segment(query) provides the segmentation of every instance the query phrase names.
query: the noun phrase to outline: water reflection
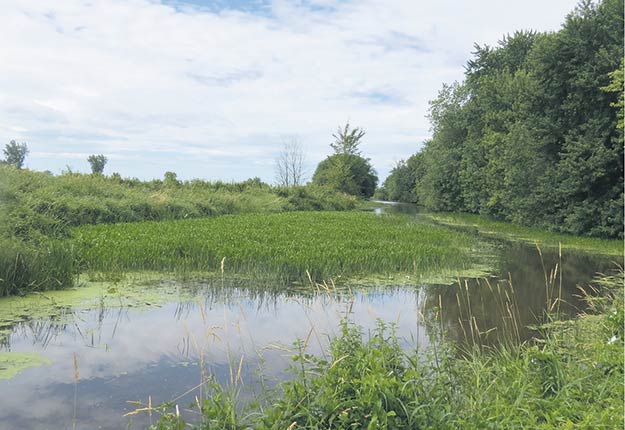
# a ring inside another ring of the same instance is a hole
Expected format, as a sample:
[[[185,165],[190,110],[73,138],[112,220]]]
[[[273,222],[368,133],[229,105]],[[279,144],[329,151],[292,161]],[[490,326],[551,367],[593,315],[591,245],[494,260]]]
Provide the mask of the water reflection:
[[[492,344],[505,339],[524,340],[535,334],[525,326],[539,321],[544,315],[546,303],[558,303],[558,311],[570,315],[584,308],[576,287],[587,283],[595,272],[610,269],[610,262],[596,257],[570,254],[561,259],[553,252],[538,253],[534,248],[521,245],[500,245],[499,278],[485,280],[462,279],[452,286],[420,286],[402,285],[380,288],[359,288],[326,292],[305,285],[288,292],[267,291],[238,280],[227,282],[221,280],[183,283],[186,299],[154,308],[138,309],[102,307],[88,311],[65,309],[63,314],[47,320],[34,320],[15,325],[1,350],[37,352],[52,360],[51,366],[30,369],[8,381],[0,381],[0,422],[8,428],[48,429],[71,428],[74,407],[73,354],[77,354],[80,378],[77,387],[77,428],[125,429],[129,419],[121,416],[135,408],[127,400],[146,401],[150,395],[154,404],[175,399],[182,406],[192,403],[203,368],[223,383],[228,383],[231,366],[244,357],[242,373],[248,399],[259,393],[259,373],[263,375],[263,383],[269,386],[287,378],[291,345],[295,339],[310,336],[308,353],[322,354],[330,337],[337,334],[339,320],[347,314],[366,329],[373,328],[377,319],[397,323],[397,332],[407,347],[424,349],[443,335],[461,342]],[[138,415],[130,418],[134,428],[145,428],[151,420],[148,416]]]
[[[490,345],[503,341],[521,342],[536,336],[537,332],[528,326],[546,322],[549,317],[563,317],[572,316],[586,309],[583,290],[598,273],[605,273],[615,268],[615,264],[606,258],[584,254],[570,254],[560,257],[556,250],[542,250],[523,244],[500,245],[499,276],[488,279],[460,279],[452,289],[447,286],[428,286],[424,307],[430,320],[435,317],[442,318],[444,330],[448,336],[460,342]]]
[[[377,214],[389,213],[394,214],[404,214],[413,215],[419,213],[420,209],[416,204],[408,203],[397,202],[381,201],[375,200],[371,202],[378,204],[379,206],[374,208],[373,212]]]

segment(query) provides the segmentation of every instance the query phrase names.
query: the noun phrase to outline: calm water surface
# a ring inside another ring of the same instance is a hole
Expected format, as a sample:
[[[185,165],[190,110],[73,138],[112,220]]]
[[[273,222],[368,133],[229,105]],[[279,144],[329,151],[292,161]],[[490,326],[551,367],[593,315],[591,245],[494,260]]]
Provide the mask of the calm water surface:
[[[562,298],[558,309],[569,316],[583,309],[578,287],[587,283],[596,272],[608,270],[612,264],[609,260],[585,255],[565,255],[561,261],[551,252],[542,256],[547,272],[557,265],[562,268],[562,283],[557,279],[547,288],[541,259],[535,248],[517,244],[499,244],[498,277],[505,281],[464,279],[454,286],[408,286],[399,281],[391,287],[363,287],[353,289],[351,294],[279,293],[259,293],[243,284],[227,286],[205,282],[179,283],[180,288],[196,289],[195,298],[148,309],[123,309],[105,308],[89,311],[76,311],[68,323],[60,325],[47,320],[35,320],[15,326],[0,350],[39,353],[51,360],[51,365],[28,369],[11,380],[0,381],[0,429],[111,429],[146,428],[151,420],[146,416],[122,417],[136,407],[126,401],[141,401],[145,404],[151,395],[153,404],[174,400],[182,406],[190,404],[197,391],[185,394],[200,382],[200,362],[223,383],[228,383],[231,364],[236,368],[242,355],[244,389],[248,398],[258,391],[260,373],[265,384],[272,385],[288,377],[292,343],[298,338],[306,338],[310,332],[309,352],[322,354],[330,335],[337,333],[340,319],[351,309],[350,317],[367,330],[373,327],[378,319],[396,323],[398,333],[407,348],[425,348],[445,331],[445,336],[464,342],[495,343],[503,337],[526,339],[536,334],[523,326],[534,323],[543,315],[548,295]],[[476,331],[494,330],[479,338],[469,330],[469,314],[475,318]],[[79,380],[74,385],[74,353],[77,357]],[[506,300],[514,304],[512,317],[504,304]],[[512,280],[512,290],[505,279]]]

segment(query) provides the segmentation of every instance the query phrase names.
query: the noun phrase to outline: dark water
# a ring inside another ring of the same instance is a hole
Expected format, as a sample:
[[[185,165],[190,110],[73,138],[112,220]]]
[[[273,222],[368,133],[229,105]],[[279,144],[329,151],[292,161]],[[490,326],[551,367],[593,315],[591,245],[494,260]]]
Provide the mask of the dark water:
[[[28,369],[13,379],[0,382],[0,429],[111,429],[146,428],[150,421],[148,415],[122,416],[138,407],[126,401],[140,401],[146,404],[150,395],[153,404],[173,400],[182,407],[191,403],[199,391],[193,389],[201,379],[201,364],[222,383],[229,384],[231,368],[236,369],[243,355],[242,379],[244,396],[251,397],[259,390],[259,374],[263,375],[264,383],[271,386],[287,377],[293,340],[310,336],[308,352],[322,354],[330,337],[337,332],[340,319],[350,311],[351,318],[366,329],[373,327],[378,319],[396,323],[398,333],[407,348],[425,348],[443,335],[461,342],[491,344],[503,340],[523,340],[537,334],[526,327],[542,319],[547,303],[566,316],[584,309],[577,286],[587,284],[595,273],[611,268],[610,260],[584,255],[569,254],[560,259],[555,253],[543,253],[542,259],[534,247],[502,243],[498,245],[497,278],[486,280],[466,279],[453,286],[414,286],[398,285],[381,288],[355,288],[351,294],[261,293],[244,285],[226,286],[197,283],[185,287],[198,289],[195,299],[165,305],[155,309],[100,309],[86,312],[77,311],[69,323],[61,325],[48,321],[32,321],[15,326],[9,338],[0,350],[40,353],[52,361],[52,365]],[[74,353],[77,358],[79,380],[74,385]],[[558,265],[557,275],[550,279],[550,272]]]

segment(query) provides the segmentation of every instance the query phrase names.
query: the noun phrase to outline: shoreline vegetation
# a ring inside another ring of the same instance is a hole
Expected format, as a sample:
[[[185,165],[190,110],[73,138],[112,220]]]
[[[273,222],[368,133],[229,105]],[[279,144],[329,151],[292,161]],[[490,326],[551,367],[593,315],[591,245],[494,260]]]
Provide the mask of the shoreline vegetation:
[[[569,236],[495,221],[469,214],[421,214],[399,222],[397,216],[376,217],[353,209],[374,207],[372,202],[360,203],[355,197],[326,188],[312,185],[288,188],[273,187],[256,180],[234,183],[195,181],[181,182],[170,176],[165,180],[144,181],[99,175],[67,174],[58,176],[0,166],[3,179],[0,188],[0,296],[72,287],[81,271],[154,270],[171,271],[218,271],[223,257],[229,269],[250,270],[261,267],[267,273],[275,269],[284,281],[305,281],[309,273],[315,280],[343,275],[382,275],[396,271],[424,277],[438,269],[453,277],[471,273],[481,277],[489,269],[478,261],[487,251],[485,242],[480,243],[479,235],[493,235],[500,239],[525,241],[547,246],[561,246],[565,249],[622,257],[621,241]],[[377,254],[368,234],[373,234],[384,251],[383,255]],[[125,250],[142,259],[131,261],[118,251]],[[193,237],[193,228],[198,228],[206,243]],[[470,227],[469,231],[459,232],[457,226]],[[107,242],[108,252],[101,247]]]
[[[241,395],[243,382],[239,380],[240,364],[235,359],[230,368],[231,383],[218,384],[210,374],[202,373],[203,395],[192,404],[137,405],[137,410],[126,415],[145,413],[160,415],[158,423],[150,428],[158,430],[207,429],[403,429],[428,428],[445,429],[482,428],[513,429],[572,429],[621,428],[623,417],[623,271],[596,278],[588,289],[601,291],[600,295],[588,294],[589,312],[567,321],[559,320],[557,313],[549,313],[545,324],[533,328],[540,334],[530,341],[519,342],[512,337],[492,347],[476,343],[459,344],[448,340],[435,321],[428,334],[433,342],[425,349],[412,349],[395,334],[393,325],[381,321],[368,335],[346,315],[342,321],[340,333],[329,340],[329,346],[322,356],[307,353],[308,340],[298,340],[293,345],[290,378],[273,389],[266,388],[249,400]],[[189,413],[196,417],[191,424],[183,420]],[[440,318],[445,309],[440,309],[435,318]],[[475,336],[485,335],[476,329]]]
[[[356,207],[357,198],[328,188],[315,186],[273,187],[254,178],[240,183],[209,182],[200,180],[178,181],[174,175],[168,175],[165,180],[143,181],[110,176],[68,173],[58,176],[42,172],[22,170],[0,165],[0,288],[0,296],[70,287],[78,273],[79,256],[69,240],[71,228],[84,225],[197,218],[229,214],[255,213],[262,214],[295,211],[321,211],[350,210]]]
[[[530,227],[494,220],[487,217],[473,214],[457,213],[422,213],[418,216],[431,220],[437,224],[468,229],[475,231],[481,235],[501,239],[535,244],[539,247],[560,248],[564,251],[576,251],[609,256],[623,256],[624,252],[623,241],[571,235],[542,230],[538,228]]]

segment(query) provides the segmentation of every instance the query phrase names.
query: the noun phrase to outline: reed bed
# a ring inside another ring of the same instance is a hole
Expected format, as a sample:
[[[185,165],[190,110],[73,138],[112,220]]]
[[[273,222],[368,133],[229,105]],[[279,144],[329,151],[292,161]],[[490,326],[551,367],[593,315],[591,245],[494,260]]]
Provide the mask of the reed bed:
[[[277,276],[286,281],[331,278],[354,275],[397,273],[407,273],[419,276],[442,271],[459,271],[471,267],[482,244],[476,236],[466,233],[459,233],[440,227],[425,225],[403,216],[377,216],[371,213],[349,212],[295,212],[278,214],[249,214],[202,219],[86,226],[72,230],[73,240],[85,270],[107,272],[150,270],[174,271],[187,270],[238,273],[252,273],[259,276]]]

